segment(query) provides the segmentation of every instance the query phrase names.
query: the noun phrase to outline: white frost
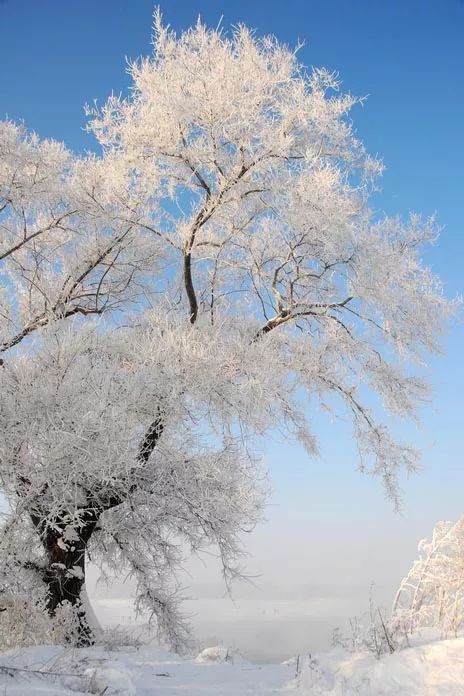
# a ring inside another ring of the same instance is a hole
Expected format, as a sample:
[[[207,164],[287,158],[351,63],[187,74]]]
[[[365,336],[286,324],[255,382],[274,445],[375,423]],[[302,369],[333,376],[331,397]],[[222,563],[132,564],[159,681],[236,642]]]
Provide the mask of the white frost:
[[[293,51],[271,38],[260,40],[242,25],[229,34],[199,24],[178,36],[155,17],[154,56],[130,66],[133,87],[127,100],[112,96],[101,110],[90,114],[90,127],[102,148],[95,156],[76,157],[61,144],[41,139],[9,121],[0,122],[0,482],[10,513],[0,536],[0,585],[13,593],[43,592],[40,568],[50,562],[48,550],[91,537],[92,559],[105,575],[135,578],[137,608],[155,615],[161,632],[176,650],[188,639],[174,579],[185,549],[217,548],[227,582],[240,575],[240,540],[261,518],[268,486],[256,453],[256,438],[269,437],[277,428],[315,453],[318,441],[308,418],[308,398],[326,408],[338,406],[350,416],[363,468],[380,476],[390,497],[398,501],[398,471],[415,469],[419,453],[399,441],[388,428],[389,416],[413,417],[428,391],[413,367],[438,346],[450,305],[436,276],[421,262],[423,246],[437,238],[435,220],[385,218],[373,213],[370,198],[383,165],[368,155],[351,126],[350,110],[359,100],[341,92],[335,75],[324,69],[304,70]]]

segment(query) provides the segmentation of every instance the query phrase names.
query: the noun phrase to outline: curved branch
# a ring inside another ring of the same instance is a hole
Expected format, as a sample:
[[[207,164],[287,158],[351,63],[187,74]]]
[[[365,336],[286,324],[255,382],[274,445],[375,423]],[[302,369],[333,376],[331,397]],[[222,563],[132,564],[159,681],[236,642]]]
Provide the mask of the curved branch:
[[[189,302],[190,314],[189,320],[192,325],[195,323],[198,315],[198,302],[196,296],[195,289],[193,284],[191,251],[184,254],[184,280],[187,297]]]
[[[87,500],[87,506],[101,513],[119,506],[127,500],[128,496],[135,492],[140,487],[136,475],[137,471],[137,467],[133,467],[130,471],[129,476],[125,477],[125,482],[129,484],[123,493],[119,491],[106,493],[86,490]],[[155,418],[147,429],[139,448],[137,459],[140,464],[146,464],[157,445],[160,438],[164,430],[164,415],[162,409],[158,406],[157,413]],[[135,475],[135,481],[130,483],[130,478]]]
[[[351,295],[340,302],[328,303],[315,303],[307,305],[308,309],[298,311],[294,311],[294,309],[282,309],[279,314],[269,319],[256,333],[253,339],[254,342],[263,336],[282,324],[294,319],[307,316],[321,316],[321,313],[314,311],[320,309],[326,310],[346,307],[345,306],[354,299]]]

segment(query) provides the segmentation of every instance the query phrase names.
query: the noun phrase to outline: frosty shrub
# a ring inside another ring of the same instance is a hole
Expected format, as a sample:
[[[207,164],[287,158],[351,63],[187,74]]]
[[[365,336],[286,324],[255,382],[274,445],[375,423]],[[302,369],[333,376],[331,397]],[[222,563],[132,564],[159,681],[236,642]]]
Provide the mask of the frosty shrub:
[[[349,620],[349,627],[347,631],[342,631],[339,626],[332,631],[332,647],[340,647],[352,653],[367,651],[374,654],[377,659],[386,654],[391,654],[397,650],[407,646],[407,637],[401,625],[397,622],[392,622],[383,609],[376,605],[371,589],[368,612],[359,617],[354,617]]]
[[[62,644],[67,641],[77,643],[79,639],[81,618],[79,614],[81,610],[79,605],[64,601],[58,607],[52,620],[46,610],[46,603],[45,592],[42,597],[23,594],[0,595],[0,649],[8,649],[13,647],[45,644]]]
[[[108,651],[114,651],[131,648],[136,650],[149,643],[150,639],[149,632],[143,627],[135,627],[130,628],[126,626],[121,626],[117,625],[106,628],[100,631],[98,635],[98,644],[103,647]]]
[[[46,642],[46,638],[50,631],[52,624],[45,610],[45,598],[32,598],[25,594],[10,594],[0,593],[0,649],[8,649],[18,646],[27,646],[40,644]]]
[[[464,625],[464,517],[454,523],[445,521],[438,522],[433,531],[431,540],[425,539],[421,540],[418,545],[419,557],[414,562],[407,576],[402,580],[395,599],[392,612],[392,620],[403,626],[409,634],[422,627],[431,627],[438,628],[444,637],[457,635]]]
[[[310,425],[311,406],[342,410],[351,419],[363,469],[378,475],[392,501],[398,502],[398,471],[415,469],[418,453],[390,433],[383,413],[412,418],[428,389],[413,367],[437,347],[450,306],[436,277],[421,261],[422,247],[438,237],[435,220],[380,218],[368,205],[383,165],[368,155],[353,131],[350,112],[360,100],[341,92],[337,76],[321,68],[307,73],[294,52],[271,37],[258,38],[242,25],[229,34],[199,24],[177,37],[155,15],[154,54],[130,66],[133,83],[129,98],[111,97],[101,109],[89,110],[89,128],[100,148],[95,156],[76,156],[59,143],[43,140],[10,122],[0,123],[0,482],[9,506],[0,542],[0,583],[10,592],[23,593],[28,586],[45,589],[48,614],[56,619],[64,602],[80,607],[88,553],[105,577],[133,576],[137,608],[149,614],[170,646],[179,649],[190,637],[179,608],[176,572],[186,553],[216,547],[226,583],[241,575],[241,539],[261,517],[267,489],[258,449],[275,429],[304,444],[310,455],[317,453],[317,438]],[[84,613],[80,611],[78,636],[70,629],[69,641],[85,645],[95,638]]]

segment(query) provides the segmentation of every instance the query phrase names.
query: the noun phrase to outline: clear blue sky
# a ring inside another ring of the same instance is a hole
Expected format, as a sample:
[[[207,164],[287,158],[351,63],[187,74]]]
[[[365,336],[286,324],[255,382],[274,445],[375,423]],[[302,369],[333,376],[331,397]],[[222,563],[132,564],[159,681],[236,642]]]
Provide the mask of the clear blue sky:
[[[176,29],[186,28],[200,15],[207,23],[216,25],[222,14],[224,26],[244,21],[262,33],[273,33],[286,43],[306,42],[299,56],[307,66],[316,65],[338,70],[345,89],[357,95],[369,95],[364,107],[357,107],[352,116],[359,134],[371,153],[383,156],[387,168],[375,206],[390,213],[437,212],[444,229],[439,245],[427,252],[426,259],[443,278],[450,296],[463,291],[464,151],[464,2],[460,0],[287,0],[280,2],[253,0],[164,0],[161,5],[166,21]],[[424,431],[409,431],[413,440],[425,447],[423,475],[405,483],[405,517],[396,518],[375,481],[361,480],[354,470],[357,461],[346,425],[314,419],[321,436],[322,461],[309,463],[299,450],[278,445],[268,451],[279,506],[270,510],[270,525],[259,532],[251,548],[263,551],[263,572],[275,562],[320,581],[331,575],[347,575],[346,563],[371,568],[371,577],[394,582],[414,552],[417,537],[428,534],[435,519],[464,515],[464,370],[463,363],[464,333],[462,324],[451,329],[445,358],[432,360],[433,402],[424,414]],[[128,89],[125,60],[150,52],[152,0],[0,0],[0,64],[2,68],[0,116],[23,121],[41,135],[64,140],[72,149],[92,149],[95,143],[82,131],[85,121],[82,104]],[[306,543],[308,562],[301,569],[289,545],[286,556],[269,537],[284,538],[290,529],[295,548]],[[346,561],[337,567],[326,563],[326,557],[338,554]],[[351,553],[345,558],[343,550],[349,544]]]

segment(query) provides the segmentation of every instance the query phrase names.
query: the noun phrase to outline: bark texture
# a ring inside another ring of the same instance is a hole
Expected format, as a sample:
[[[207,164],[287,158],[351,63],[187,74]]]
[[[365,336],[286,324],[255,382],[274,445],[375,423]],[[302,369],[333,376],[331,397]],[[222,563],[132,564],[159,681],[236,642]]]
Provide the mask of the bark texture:
[[[69,642],[79,646],[87,646],[93,644],[94,638],[92,630],[87,618],[85,604],[82,600],[83,591],[85,587],[86,557],[86,548],[96,525],[96,520],[88,523],[77,531],[78,538],[70,542],[64,541],[62,530],[49,530],[43,535],[42,540],[46,557],[46,564],[43,577],[47,587],[47,608],[51,617],[55,616],[58,608],[67,601],[74,609],[77,625],[71,635],[65,637]]]

